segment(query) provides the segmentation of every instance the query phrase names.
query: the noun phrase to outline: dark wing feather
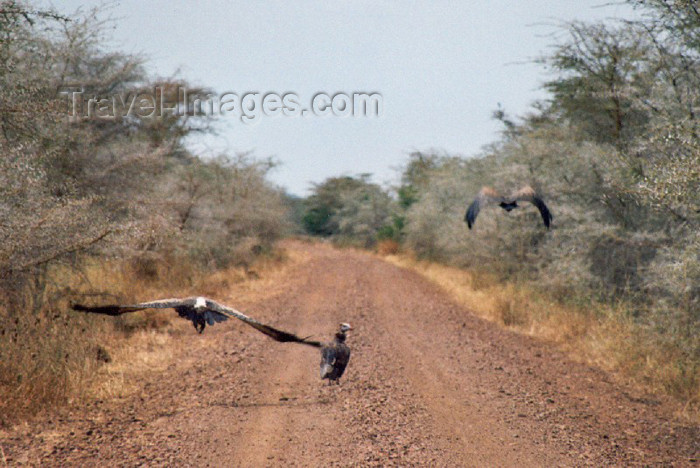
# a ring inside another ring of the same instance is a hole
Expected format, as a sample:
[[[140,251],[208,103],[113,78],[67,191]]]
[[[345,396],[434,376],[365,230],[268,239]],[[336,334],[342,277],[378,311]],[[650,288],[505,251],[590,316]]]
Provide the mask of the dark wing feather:
[[[204,313],[204,317],[208,325],[214,325],[215,323],[219,323],[228,320],[228,316],[227,316],[215,311],[207,310]]]
[[[312,341],[305,338],[301,338],[294,334],[279,330],[270,326],[254,321],[246,321],[249,325],[267,335],[280,342],[295,342],[309,345],[315,347],[321,347],[323,344],[317,341]]]
[[[344,372],[349,362],[351,352],[348,346],[343,344],[340,348],[336,354],[336,362],[334,367],[337,371],[337,378],[340,378]]]
[[[515,201],[526,201],[531,203],[536,206],[540,213],[546,228],[549,229],[553,216],[546,205],[532,187],[526,185],[517,191],[513,193],[511,197]]]
[[[327,364],[332,366],[335,362],[336,360],[336,350],[334,346],[327,346],[322,348],[322,359],[324,364]]]
[[[174,309],[180,317],[184,318],[196,323],[198,318],[198,314],[194,307],[184,305],[182,306],[175,306]]]
[[[322,347],[322,356],[320,370],[320,375],[321,379],[328,378],[333,375],[333,369],[336,362],[336,349],[332,346]]]
[[[106,314],[104,315],[117,316],[129,312],[133,312],[142,309],[136,308],[131,308],[123,306],[118,305],[114,305],[96,306],[95,307],[82,305],[83,304],[73,304],[72,307],[73,310],[91,313]]]
[[[532,202],[538,209],[540,213],[545,226],[548,230],[550,228],[550,224],[553,219],[552,215],[545,203],[537,196],[533,196]]]
[[[238,319],[246,323],[261,332],[280,342],[294,342],[309,345],[315,347],[322,347],[321,342],[309,340],[306,338],[302,338],[294,334],[283,331],[261,323],[232,308],[223,305],[211,300],[207,299],[206,302],[207,307],[212,310]]]
[[[342,343],[334,343],[322,348],[322,357],[320,370],[321,378],[327,378],[331,380],[336,380],[341,377],[349,361],[350,355],[350,350],[348,346]]]
[[[502,201],[502,197],[496,191],[489,187],[483,187],[468,208],[465,217],[465,223],[466,221],[470,230],[475,222],[475,220],[480,211],[480,209],[490,203]]]
[[[480,210],[479,198],[477,197],[469,206],[465,215],[465,222],[467,222],[469,230],[471,229]]]

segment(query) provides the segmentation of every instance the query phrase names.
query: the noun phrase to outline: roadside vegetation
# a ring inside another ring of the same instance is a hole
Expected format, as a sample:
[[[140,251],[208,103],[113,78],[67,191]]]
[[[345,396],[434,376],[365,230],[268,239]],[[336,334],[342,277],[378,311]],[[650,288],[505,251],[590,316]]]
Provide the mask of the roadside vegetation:
[[[127,99],[159,88],[168,102],[177,102],[182,86],[192,95],[212,92],[177,77],[151,77],[142,58],[112,50],[103,23],[95,12],[68,18],[15,0],[0,1],[0,425],[9,424],[79,395],[110,356],[110,344],[138,330],[164,326],[163,315],[144,313],[110,322],[69,312],[70,301],[112,302],[214,290],[221,273],[242,280],[256,277],[259,264],[279,257],[274,241],[301,232],[347,246],[375,249],[400,265],[418,270],[482,316],[518,330],[558,342],[583,359],[613,370],[647,388],[668,393],[694,408],[700,405],[700,126],[700,14],[692,1],[628,0],[641,13],[640,20],[616,23],[565,23],[556,45],[538,61],[550,72],[547,100],[534,103],[530,114],[515,117],[500,108],[493,115],[504,125],[500,138],[474,158],[420,151],[409,155],[397,187],[381,187],[367,174],[333,177],[316,185],[307,199],[291,198],[266,178],[276,162],[249,154],[227,154],[205,159],[187,149],[188,137],[216,130],[216,122],[188,103],[180,109],[183,115],[152,118],[137,114],[112,118],[71,118],[73,91],[86,97],[120,95]],[[554,214],[552,230],[544,230],[537,210],[530,205],[507,214],[496,208],[485,209],[470,232],[463,220],[465,209],[484,184],[506,192],[527,183],[539,191]]]
[[[409,256],[400,262],[425,272],[431,263],[416,263],[411,257],[460,268],[425,274],[452,291],[462,288],[473,300],[469,306],[508,326],[566,343],[583,357],[617,371],[648,388],[668,392],[691,406],[700,404],[700,128],[697,113],[700,102],[700,14],[692,2],[656,0],[630,1],[639,10],[641,20],[617,23],[566,23],[553,49],[538,60],[552,77],[545,85],[550,97],[534,104],[531,113],[515,118],[499,108],[493,116],[504,124],[501,137],[477,157],[467,158],[431,152],[415,152],[409,156],[398,187],[380,191],[364,177],[332,179],[317,186],[307,205],[307,232],[362,246],[375,246],[381,253],[394,253],[399,245]],[[466,208],[482,186],[490,185],[505,193],[528,183],[541,193],[554,215],[553,228],[547,232],[531,204],[507,214],[496,208],[488,208],[479,217],[473,230],[468,230],[463,220]],[[354,186],[375,187],[346,203],[344,195]],[[364,226],[359,235],[341,226]]]
[[[3,0],[0,4],[0,242],[0,424],[6,424],[74,397],[98,366],[109,358],[104,345],[136,328],[158,325],[145,314],[138,320],[117,321],[113,327],[91,317],[78,317],[69,310],[69,301],[133,301],[146,291],[162,294],[183,294],[210,272],[229,267],[249,272],[257,257],[272,254],[274,241],[289,232],[286,195],[265,178],[275,162],[257,159],[249,154],[222,155],[217,158],[201,159],[186,149],[185,139],[192,134],[214,131],[215,121],[195,113],[195,107],[181,109],[182,115],[154,119],[133,114],[111,118],[72,118],[72,92],[80,92],[87,99],[96,96],[123,96],[125,100],[161,88],[168,102],[178,102],[178,87],[186,87],[191,94],[208,92],[176,77],[165,79],[150,76],[141,58],[106,48],[105,25],[95,12],[69,18],[19,2]]]

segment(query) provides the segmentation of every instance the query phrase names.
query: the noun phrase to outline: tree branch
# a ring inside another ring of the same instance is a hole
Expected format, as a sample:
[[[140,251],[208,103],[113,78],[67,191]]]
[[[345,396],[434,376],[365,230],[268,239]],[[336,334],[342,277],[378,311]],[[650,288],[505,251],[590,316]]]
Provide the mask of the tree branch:
[[[112,232],[112,229],[107,229],[97,236],[89,240],[75,244],[62,250],[48,254],[42,258],[26,262],[17,267],[10,266],[10,270],[16,270],[20,271],[35,267],[47,263],[64,255],[84,250],[100,241]]]

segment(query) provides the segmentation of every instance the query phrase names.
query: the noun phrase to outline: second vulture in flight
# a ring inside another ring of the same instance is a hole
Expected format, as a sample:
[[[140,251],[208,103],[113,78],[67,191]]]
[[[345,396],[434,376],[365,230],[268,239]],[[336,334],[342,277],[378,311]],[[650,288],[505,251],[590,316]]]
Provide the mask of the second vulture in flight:
[[[333,341],[326,343],[311,340],[283,331],[262,323],[234,309],[204,297],[191,297],[181,299],[175,298],[158,300],[128,305],[87,306],[75,303],[72,308],[77,311],[102,314],[114,316],[146,309],[154,309],[173,308],[179,316],[191,321],[198,332],[202,333],[206,326],[225,321],[230,317],[237,318],[279,342],[295,342],[321,349],[321,379],[329,379],[329,384],[342,376],[350,358],[350,348],[345,344],[346,332],[353,329],[348,323],[341,323]]]
[[[529,186],[525,186],[514,192],[508,196],[503,196],[490,187],[483,187],[469,207],[465,215],[465,222],[467,222],[469,229],[471,229],[481,208],[493,203],[497,203],[502,208],[508,212],[518,207],[518,201],[523,201],[530,202],[538,208],[545,226],[548,230],[553,217],[548,208],[538,194]]]

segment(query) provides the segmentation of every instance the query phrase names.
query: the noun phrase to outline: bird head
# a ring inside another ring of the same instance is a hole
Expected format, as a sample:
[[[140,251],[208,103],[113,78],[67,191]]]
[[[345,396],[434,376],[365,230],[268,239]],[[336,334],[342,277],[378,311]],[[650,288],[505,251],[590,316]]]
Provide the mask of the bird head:
[[[197,297],[194,305],[195,309],[201,309],[206,308],[206,299],[203,297]]]
[[[339,326],[339,331],[342,333],[344,333],[348,331],[353,329],[351,325],[347,323],[340,323]]]

